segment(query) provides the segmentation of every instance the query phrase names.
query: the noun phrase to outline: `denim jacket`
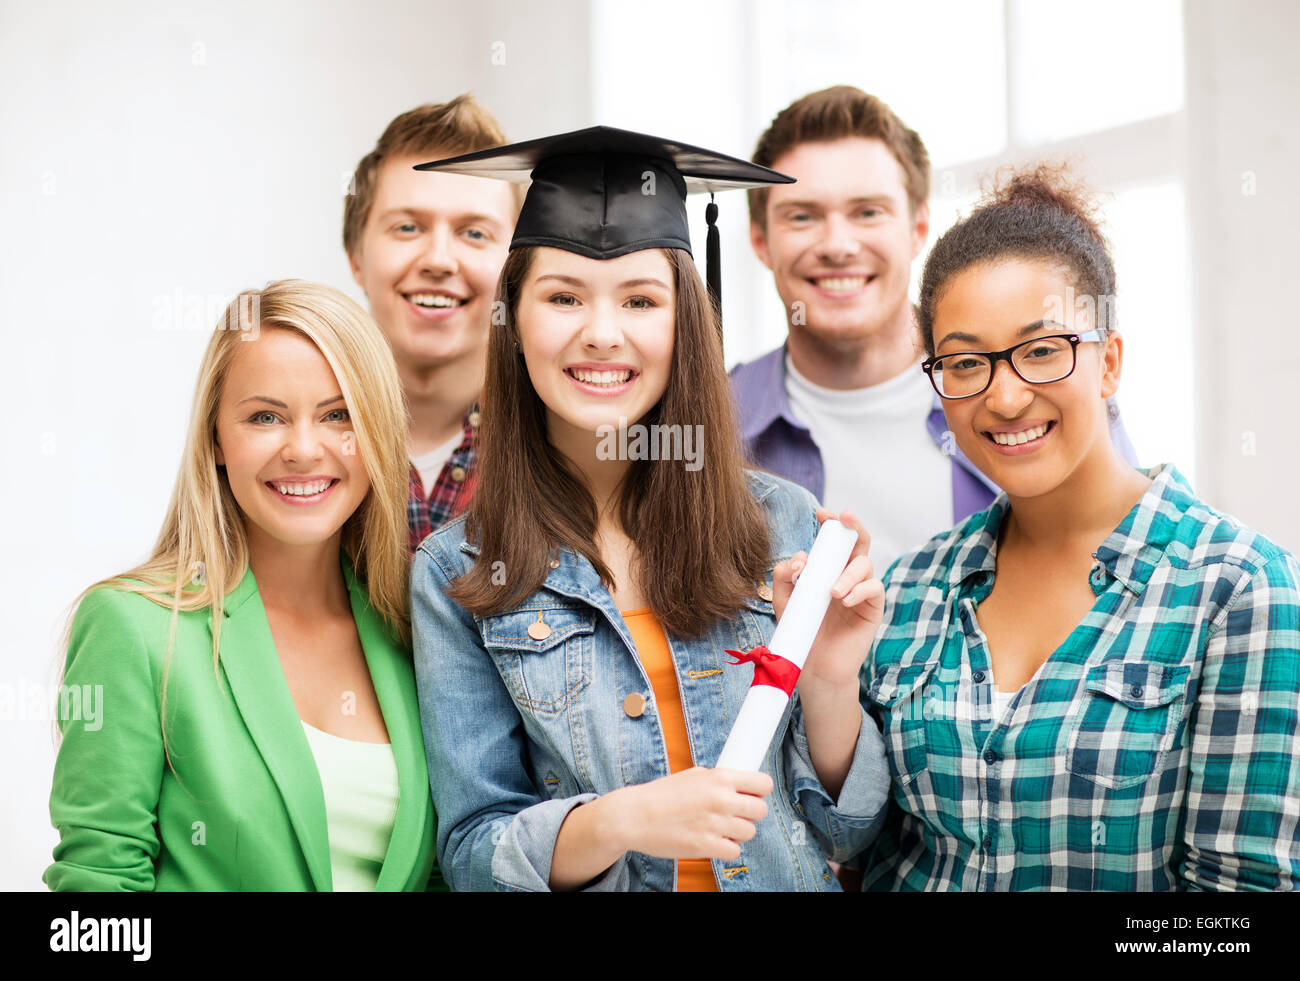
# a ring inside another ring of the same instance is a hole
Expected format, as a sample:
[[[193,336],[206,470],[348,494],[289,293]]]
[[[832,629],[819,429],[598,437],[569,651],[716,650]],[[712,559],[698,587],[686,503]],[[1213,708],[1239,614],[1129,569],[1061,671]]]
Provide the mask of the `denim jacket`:
[[[437,858],[453,890],[545,891],[559,828],[570,810],[612,790],[669,776],[665,741],[649,680],[614,601],[587,558],[564,549],[541,587],[513,610],[485,617],[473,616],[444,594],[446,587],[476,562],[477,546],[465,540],[463,515],[424,540],[415,556],[411,581],[415,668],[432,792],[438,816]],[[836,802],[822,787],[812,766],[796,689],[763,766],[776,787],[766,799],[769,809],[737,860],[711,862],[720,891],[839,891],[839,883],[826,862],[857,854],[874,840],[884,816],[890,782],[880,730],[864,711],[853,762]],[[765,583],[732,618],[689,640],[668,635],[695,764],[713,766],[753,678],[749,665],[730,665],[726,649],[747,650],[770,639],[774,628],[770,566]],[[774,476],[747,471],[749,486],[768,520],[772,565],[810,547],[818,529],[814,499],[802,488]],[[587,888],[595,890],[672,891],[675,887],[676,862],[628,851]],[[646,709],[635,719],[623,711],[624,698],[633,692],[646,696]],[[551,629],[539,640],[527,628],[541,620]]]

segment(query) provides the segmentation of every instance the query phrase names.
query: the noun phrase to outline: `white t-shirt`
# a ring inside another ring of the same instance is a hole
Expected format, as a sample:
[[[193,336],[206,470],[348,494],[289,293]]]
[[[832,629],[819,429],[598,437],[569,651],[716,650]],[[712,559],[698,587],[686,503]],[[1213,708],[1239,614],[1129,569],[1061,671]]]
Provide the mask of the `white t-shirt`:
[[[420,456],[413,456],[411,460],[419,473],[426,497],[431,493],[439,475],[452,454],[460,444],[463,438],[463,433],[458,431],[449,441]]]
[[[793,416],[808,428],[821,453],[825,477],[824,506],[836,512],[847,508],[860,517],[871,536],[870,552],[876,576],[883,578],[888,566],[899,556],[918,547],[935,534],[953,526],[952,463],[933,442],[925,426],[935,394],[919,364],[880,384],[853,390],[836,390],[819,387],[801,376],[786,353],[786,387]]]

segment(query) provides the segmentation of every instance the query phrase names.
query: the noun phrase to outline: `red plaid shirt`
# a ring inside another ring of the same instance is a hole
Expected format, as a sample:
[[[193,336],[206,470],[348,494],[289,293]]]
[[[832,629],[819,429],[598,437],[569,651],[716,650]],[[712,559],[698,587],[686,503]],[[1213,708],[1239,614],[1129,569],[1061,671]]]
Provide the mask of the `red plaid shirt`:
[[[409,553],[412,558],[422,540],[443,524],[463,511],[471,499],[477,476],[477,443],[479,420],[479,408],[476,402],[465,415],[461,442],[445,463],[431,492],[426,495],[420,475],[413,463],[410,467],[408,505]]]

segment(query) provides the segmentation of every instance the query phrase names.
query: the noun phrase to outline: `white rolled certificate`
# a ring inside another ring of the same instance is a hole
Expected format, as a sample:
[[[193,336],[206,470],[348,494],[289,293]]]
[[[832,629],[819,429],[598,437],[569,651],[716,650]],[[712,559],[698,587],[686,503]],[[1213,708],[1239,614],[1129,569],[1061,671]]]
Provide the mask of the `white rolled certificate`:
[[[847,564],[857,540],[857,533],[832,518],[823,523],[769,644],[740,655],[744,660],[753,660],[755,667],[755,677],[716,764],[720,768],[759,770],[831,600],[830,589]]]

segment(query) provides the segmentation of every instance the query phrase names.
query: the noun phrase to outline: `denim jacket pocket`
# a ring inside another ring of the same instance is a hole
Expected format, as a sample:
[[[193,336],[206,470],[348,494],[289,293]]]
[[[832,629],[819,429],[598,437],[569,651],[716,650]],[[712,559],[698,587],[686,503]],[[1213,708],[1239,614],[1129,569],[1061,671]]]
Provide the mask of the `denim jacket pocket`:
[[[880,709],[878,713],[892,776],[902,786],[910,785],[927,767],[923,690],[939,661],[936,657],[924,662],[890,665],[882,669],[867,691],[868,699]]]
[[[541,603],[522,606],[507,613],[482,618],[481,626],[484,643],[517,703],[539,715],[554,715],[564,711],[589,684],[591,677],[592,637],[595,627],[595,613],[588,610]]]
[[[1190,667],[1155,664],[1140,660],[1119,659],[1096,665],[1085,675],[1082,704],[1068,738],[1066,764],[1068,771],[1110,790],[1124,790],[1146,781],[1159,767],[1173,743],[1182,715]]]

